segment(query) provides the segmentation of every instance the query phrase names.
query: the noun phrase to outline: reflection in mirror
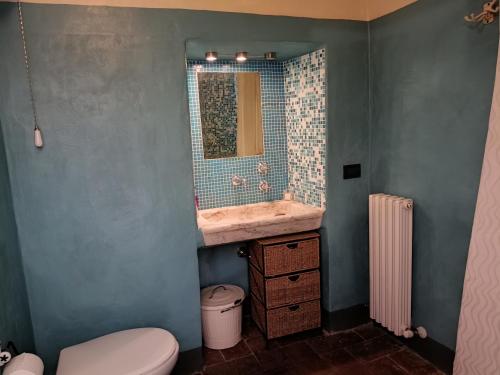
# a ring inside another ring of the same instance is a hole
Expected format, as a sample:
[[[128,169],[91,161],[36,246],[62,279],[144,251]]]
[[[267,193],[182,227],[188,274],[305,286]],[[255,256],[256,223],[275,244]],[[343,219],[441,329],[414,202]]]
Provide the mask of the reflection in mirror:
[[[199,99],[204,155],[205,159],[210,159],[259,155],[263,154],[263,136],[261,106],[260,75],[256,72],[226,73],[198,72],[197,76],[198,80]]]

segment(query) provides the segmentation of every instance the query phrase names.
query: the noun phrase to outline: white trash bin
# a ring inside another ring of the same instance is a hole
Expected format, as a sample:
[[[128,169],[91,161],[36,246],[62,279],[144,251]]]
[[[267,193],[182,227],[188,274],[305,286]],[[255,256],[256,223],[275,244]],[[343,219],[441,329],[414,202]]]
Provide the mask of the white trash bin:
[[[245,295],[244,290],[237,286],[224,284],[212,286],[205,288],[201,291],[202,327],[204,343],[205,346],[212,349],[225,349],[235,346],[241,340],[242,320],[242,305]]]

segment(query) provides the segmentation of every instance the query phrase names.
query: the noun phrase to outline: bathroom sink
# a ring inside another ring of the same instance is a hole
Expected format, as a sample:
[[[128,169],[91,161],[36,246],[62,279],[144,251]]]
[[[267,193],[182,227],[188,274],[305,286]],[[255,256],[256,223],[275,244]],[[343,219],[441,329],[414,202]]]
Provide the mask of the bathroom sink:
[[[242,241],[279,235],[300,232],[317,229],[320,227],[324,209],[293,201],[277,201],[202,210],[198,211],[198,226],[202,233],[205,245],[210,246]]]

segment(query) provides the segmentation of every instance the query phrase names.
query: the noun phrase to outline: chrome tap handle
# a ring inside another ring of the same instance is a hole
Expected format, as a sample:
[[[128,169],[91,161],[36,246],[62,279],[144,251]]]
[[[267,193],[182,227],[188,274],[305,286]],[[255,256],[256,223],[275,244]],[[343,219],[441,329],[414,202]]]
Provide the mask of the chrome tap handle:
[[[231,182],[233,187],[246,186],[247,183],[245,178],[241,177],[237,175],[235,175],[231,178]]]
[[[268,193],[271,188],[270,184],[266,181],[264,180],[259,183],[259,190],[262,192]]]

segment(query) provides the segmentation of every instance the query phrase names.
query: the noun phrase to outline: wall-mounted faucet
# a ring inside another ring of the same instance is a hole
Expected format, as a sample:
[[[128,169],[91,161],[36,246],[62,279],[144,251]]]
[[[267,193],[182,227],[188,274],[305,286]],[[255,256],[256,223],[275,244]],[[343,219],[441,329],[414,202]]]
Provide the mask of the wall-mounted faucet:
[[[243,186],[243,187],[247,185],[247,183],[246,179],[237,175],[234,175],[231,179],[232,186],[235,187],[239,187]]]

